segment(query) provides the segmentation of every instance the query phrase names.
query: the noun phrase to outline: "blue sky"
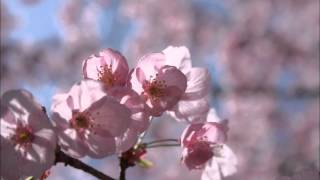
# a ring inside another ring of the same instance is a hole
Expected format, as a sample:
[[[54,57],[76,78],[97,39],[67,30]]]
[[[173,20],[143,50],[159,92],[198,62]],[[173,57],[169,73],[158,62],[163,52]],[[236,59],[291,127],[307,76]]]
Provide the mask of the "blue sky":
[[[26,6],[18,0],[11,0],[5,2],[9,9],[12,14],[18,18],[18,27],[12,32],[11,37],[15,39],[23,40],[29,42],[33,42],[44,39],[54,36],[59,35],[59,27],[56,14],[58,10],[61,5],[61,0],[42,0],[38,3],[34,5],[30,5]]]

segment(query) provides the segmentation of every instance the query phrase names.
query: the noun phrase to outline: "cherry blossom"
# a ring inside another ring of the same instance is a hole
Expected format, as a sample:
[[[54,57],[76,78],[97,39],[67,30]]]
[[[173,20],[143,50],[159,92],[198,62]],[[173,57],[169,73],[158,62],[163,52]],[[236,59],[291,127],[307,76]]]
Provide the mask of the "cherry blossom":
[[[210,77],[207,69],[204,68],[192,67],[190,52],[187,48],[183,46],[177,47],[170,46],[163,50],[165,57],[165,64],[174,66],[184,73],[187,78],[187,87],[185,92],[182,96],[178,103],[170,110],[169,109],[169,114],[178,120],[182,120],[194,123],[204,119],[209,109],[208,101],[208,97],[210,86]]]
[[[104,83],[107,88],[110,88],[116,86],[124,86],[126,83],[129,71],[128,65],[125,57],[119,52],[109,48],[102,51],[97,55],[91,55],[88,59],[84,60],[82,65],[83,71],[83,75],[85,79],[89,79],[98,80]]]
[[[35,101],[31,93],[25,90],[12,90],[4,93],[1,99],[1,179],[24,179],[31,176],[36,179],[37,179],[48,169],[54,164],[56,145],[56,136],[54,132],[53,127],[48,118],[42,106]]]
[[[208,122],[206,123],[197,123],[189,125],[182,134],[181,139],[183,150],[183,160],[189,169],[202,169],[207,161],[208,162],[215,154],[214,150],[218,152],[221,146],[226,140],[227,136],[223,125],[215,122]]]
[[[222,121],[220,119],[216,114],[214,109],[210,109],[210,110],[207,116],[207,122],[203,123],[198,123],[190,124],[184,131],[181,137],[181,144],[183,148],[182,157],[183,161],[189,169],[204,169],[202,175],[202,180],[218,180],[223,178],[221,177],[230,176],[236,172],[237,160],[236,156],[233,152],[225,143],[227,139],[227,133],[228,129],[226,120]]]
[[[155,116],[159,116],[165,111],[170,109],[179,101],[185,90],[187,85],[187,80],[185,75],[179,70],[173,66],[165,65],[165,58],[164,54],[160,53],[155,53],[146,55],[140,59],[136,67],[132,73],[131,76],[130,82],[133,90],[140,94],[145,100],[147,105],[150,110],[151,115]]]
[[[52,118],[56,124],[56,127],[59,139],[59,143],[63,151],[72,156],[78,158],[82,157],[86,155],[95,158],[101,158],[116,153],[116,137],[123,135],[131,125],[132,121],[131,116],[131,111],[126,106],[121,104],[116,100],[108,95],[103,84],[96,81],[89,80],[85,80],[74,85],[68,93],[64,94],[58,94],[53,97],[52,110],[53,113]]]

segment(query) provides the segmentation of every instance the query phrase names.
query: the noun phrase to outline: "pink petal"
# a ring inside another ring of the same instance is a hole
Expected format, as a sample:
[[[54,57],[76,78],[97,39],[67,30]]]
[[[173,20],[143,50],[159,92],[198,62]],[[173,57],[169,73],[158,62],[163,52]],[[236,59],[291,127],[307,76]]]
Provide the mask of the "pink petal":
[[[90,80],[82,80],[82,81],[74,85],[73,85],[68,94],[72,98],[70,99],[65,99],[66,102],[69,107],[69,109],[77,109],[80,111],[82,111],[86,109],[94,102],[100,99],[104,96],[106,95],[105,88],[103,84],[96,81]],[[73,106],[73,108],[70,107],[71,103]],[[59,100],[63,100],[64,99],[61,99]]]
[[[144,56],[138,61],[137,68],[141,68],[142,69],[144,73],[146,78],[148,78],[151,76],[155,76],[155,75],[159,70],[159,69],[165,65],[165,58],[164,54],[160,53],[154,53],[152,54],[148,54]]]
[[[146,79],[146,77],[142,69],[141,68],[137,68],[135,72],[136,72],[136,76],[139,83],[143,83]]]
[[[95,122],[99,123],[99,128],[106,130],[112,134],[114,136],[119,136],[124,133],[131,123],[131,111],[125,106],[120,104],[120,103],[113,99],[107,96],[104,97],[98,101],[92,104],[88,110],[90,113]]]
[[[186,90],[187,86],[187,81],[186,77],[181,71],[176,68],[172,66],[164,66],[160,69],[158,79],[160,80],[164,80],[166,84],[168,87],[173,86],[177,87],[178,88],[183,92]]]
[[[237,164],[238,166],[237,158],[233,151],[226,145],[223,145],[222,149],[219,156],[215,156],[212,161],[216,161],[217,162],[222,175],[225,177],[232,175],[237,172]]]
[[[36,168],[41,168],[41,166],[36,164],[36,163],[25,162],[14,148],[11,142],[1,136],[1,152],[0,150],[1,156],[1,162],[0,160],[1,166],[1,179],[9,179],[7,180],[14,179],[25,178],[31,175],[34,175],[35,177],[39,177],[41,172]],[[29,174],[27,174],[23,171],[26,169],[30,170]]]
[[[199,136],[202,136],[207,138],[207,141],[214,143],[224,143],[227,139],[227,135],[226,133],[224,124],[222,124],[211,122],[207,122],[209,123],[205,123],[203,126],[204,131],[199,132]]]
[[[192,123],[197,123],[206,121],[208,110],[209,112],[209,104],[207,99],[205,98],[201,99],[195,100],[180,100],[171,110],[170,108],[169,114],[179,121],[186,121]]]
[[[108,155],[114,154],[114,153],[116,150],[115,138],[111,136],[108,137],[104,136],[103,137],[92,133],[90,133],[86,139],[86,144],[88,148],[88,152],[87,155],[93,158],[102,158]]]
[[[214,154],[213,153],[211,149],[209,144],[205,142],[199,142],[192,145],[192,146],[187,148],[187,155],[183,157],[184,162],[189,169],[198,169],[203,168],[205,163],[210,159],[211,159]]]
[[[10,109],[6,106],[1,106],[1,117],[0,126],[1,130],[0,131],[2,136],[6,138],[8,138],[13,134],[16,127],[17,127],[17,123],[18,123],[16,118],[12,110]]]
[[[219,167],[217,163],[218,162],[216,162],[212,160],[210,161],[209,161],[205,167],[205,168],[202,173],[201,180],[222,180],[223,178],[219,169]]]
[[[72,96],[68,95],[70,94],[60,93],[62,94],[57,94],[52,97],[52,103],[51,108],[57,108],[57,106],[63,106],[63,108],[71,109],[75,109],[76,108],[73,101]],[[67,114],[66,116],[68,116]]]
[[[189,49],[183,46],[177,47],[170,46],[163,50],[164,55],[165,53],[166,61],[166,65],[174,66],[180,70],[184,73],[187,73],[191,68],[191,61]]]
[[[67,129],[62,132],[57,132],[58,134],[59,140],[59,144],[64,152],[71,156],[75,158],[81,158],[85,156],[88,151],[88,149],[84,142],[83,141],[83,137],[82,137],[73,129]]]
[[[128,150],[136,144],[139,138],[139,133],[133,129],[128,129],[128,131],[121,136],[116,138],[117,142],[117,152],[120,153],[124,152]]]
[[[91,55],[89,58],[83,61],[82,66],[83,74],[84,78],[95,79],[93,80],[98,80],[98,71],[101,65],[100,58],[101,60],[101,58],[94,55]]]
[[[186,74],[187,78],[187,88],[185,94],[184,94],[182,99],[187,100],[193,100],[205,97],[206,96],[209,94],[211,80],[208,72],[207,69],[201,68],[193,68]]]
[[[117,87],[119,88],[114,88],[108,91],[109,95],[115,98],[122,104],[129,108],[131,112],[131,117],[133,120],[130,129],[133,129],[141,133],[142,132],[146,130],[149,126],[149,114],[146,110],[146,106],[143,100],[136,92],[131,89],[123,87]]]
[[[38,103],[35,100],[31,93],[25,90],[12,90],[5,93],[4,93],[1,100],[2,105],[7,106],[9,107],[12,113],[16,114],[20,114],[22,122],[23,120],[25,124],[28,124],[33,127],[34,131],[37,131],[42,128],[52,128],[52,126],[47,116],[42,109],[42,106]]]

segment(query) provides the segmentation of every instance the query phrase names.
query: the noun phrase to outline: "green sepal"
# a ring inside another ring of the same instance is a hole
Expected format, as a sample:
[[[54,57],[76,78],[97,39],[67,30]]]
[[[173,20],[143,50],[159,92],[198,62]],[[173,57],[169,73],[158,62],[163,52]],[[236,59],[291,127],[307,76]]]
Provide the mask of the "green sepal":
[[[145,169],[152,167],[153,165],[154,164],[150,161],[146,159],[140,159],[136,161],[136,164],[141,167],[143,168],[147,168]]]

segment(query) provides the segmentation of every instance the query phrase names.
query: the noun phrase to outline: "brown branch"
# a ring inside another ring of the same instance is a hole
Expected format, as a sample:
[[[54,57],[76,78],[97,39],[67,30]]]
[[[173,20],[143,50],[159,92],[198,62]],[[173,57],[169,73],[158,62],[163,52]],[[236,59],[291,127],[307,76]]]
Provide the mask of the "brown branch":
[[[66,154],[60,150],[58,149],[56,152],[56,156],[55,163],[59,163],[60,162],[65,164],[65,166],[68,165],[73,167],[77,169],[83,170],[85,172],[94,176],[99,179],[104,180],[115,180],[115,179],[109,176],[108,176],[92,167],[84,163],[77,159],[71,157]]]
[[[119,158],[120,164],[120,173],[119,180],[126,180],[126,169],[131,166],[129,165],[127,160],[122,157]]]

